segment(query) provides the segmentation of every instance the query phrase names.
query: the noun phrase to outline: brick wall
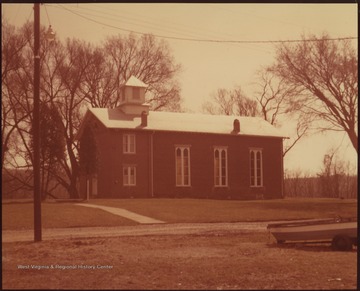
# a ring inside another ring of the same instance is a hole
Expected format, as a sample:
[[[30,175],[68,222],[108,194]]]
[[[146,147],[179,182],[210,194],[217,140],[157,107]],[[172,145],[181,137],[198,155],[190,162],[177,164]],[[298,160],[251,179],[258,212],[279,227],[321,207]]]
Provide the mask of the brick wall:
[[[282,139],[278,138],[201,134],[189,133],[159,132],[153,133],[153,191],[154,197],[184,197],[227,199],[282,198]],[[152,131],[103,129],[97,132],[98,148],[99,152],[98,197],[108,198],[151,197],[152,193],[151,181],[150,144]],[[175,173],[175,145],[190,145],[191,187],[177,187]],[[214,146],[227,146],[228,176],[228,187],[214,187]],[[263,187],[250,187],[250,148],[261,148],[263,163]],[[136,133],[136,154],[123,154],[122,135],[126,133]],[[124,164],[136,165],[136,186],[123,186],[123,168]],[[80,187],[82,196],[86,195],[85,180],[81,179]]]

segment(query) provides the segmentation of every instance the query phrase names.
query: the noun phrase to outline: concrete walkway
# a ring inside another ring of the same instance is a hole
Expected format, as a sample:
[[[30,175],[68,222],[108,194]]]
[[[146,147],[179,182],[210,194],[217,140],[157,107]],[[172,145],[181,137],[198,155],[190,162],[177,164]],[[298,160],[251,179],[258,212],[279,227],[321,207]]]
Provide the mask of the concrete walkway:
[[[153,224],[164,223],[164,221],[159,220],[151,218],[146,216],[140,215],[130,211],[124,209],[113,207],[96,205],[92,204],[73,204],[80,206],[93,208],[97,208],[108,212],[137,222],[143,224]]]

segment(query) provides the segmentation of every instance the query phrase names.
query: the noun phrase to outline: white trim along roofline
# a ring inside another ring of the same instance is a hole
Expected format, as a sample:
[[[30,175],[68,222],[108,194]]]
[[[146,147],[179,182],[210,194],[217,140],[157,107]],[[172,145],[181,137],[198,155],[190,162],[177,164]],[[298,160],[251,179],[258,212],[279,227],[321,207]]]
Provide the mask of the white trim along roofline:
[[[80,127],[77,137],[81,134],[82,127],[91,112],[106,128],[113,129],[122,129],[148,131],[177,132],[199,133],[208,134],[219,134],[237,136],[256,136],[278,138],[289,138],[283,132],[266,121],[259,117],[228,116],[226,115],[212,115],[188,113],[180,113],[156,111],[150,111],[148,117],[147,127],[141,126],[141,116],[131,115],[124,114],[119,108],[110,109],[106,108],[89,108]],[[233,133],[233,123],[236,118],[240,121],[240,133]]]

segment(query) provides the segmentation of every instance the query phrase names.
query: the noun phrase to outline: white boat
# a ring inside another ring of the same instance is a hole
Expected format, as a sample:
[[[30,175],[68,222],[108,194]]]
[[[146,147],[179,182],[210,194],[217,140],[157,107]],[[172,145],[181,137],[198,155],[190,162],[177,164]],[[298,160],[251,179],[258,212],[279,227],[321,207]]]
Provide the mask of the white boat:
[[[330,218],[326,219],[320,219],[296,221],[268,224],[267,228],[274,237],[278,243],[301,241],[314,242],[332,242],[332,247],[336,250],[351,250],[353,245],[357,245],[357,218]]]

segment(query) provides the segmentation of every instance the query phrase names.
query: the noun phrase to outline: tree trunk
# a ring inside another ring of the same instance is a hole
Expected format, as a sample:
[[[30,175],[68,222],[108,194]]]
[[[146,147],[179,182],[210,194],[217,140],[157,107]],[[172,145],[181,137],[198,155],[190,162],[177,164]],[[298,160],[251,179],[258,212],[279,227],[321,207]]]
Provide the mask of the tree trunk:
[[[69,184],[68,190],[70,197],[70,199],[78,199],[79,197],[79,195],[77,187],[77,181],[76,177],[72,176],[70,182],[70,186]]]
[[[349,131],[347,132],[351,142],[353,146],[357,153],[358,155],[358,138],[355,132],[356,131]]]
[[[79,176],[79,166],[77,161],[76,156],[72,148],[72,144],[71,139],[67,138],[67,146],[69,158],[71,166],[70,175],[69,174],[70,183],[67,188],[69,193],[70,199],[75,199],[79,198],[79,195],[77,187],[77,180]]]

